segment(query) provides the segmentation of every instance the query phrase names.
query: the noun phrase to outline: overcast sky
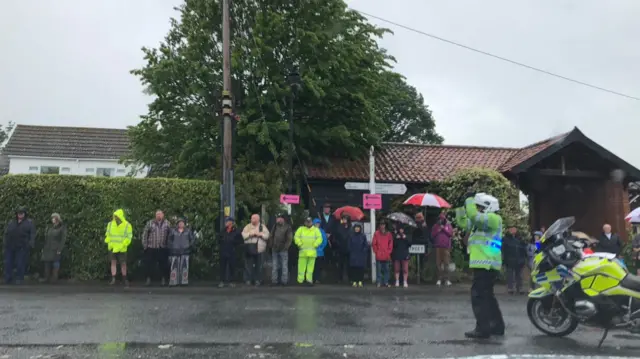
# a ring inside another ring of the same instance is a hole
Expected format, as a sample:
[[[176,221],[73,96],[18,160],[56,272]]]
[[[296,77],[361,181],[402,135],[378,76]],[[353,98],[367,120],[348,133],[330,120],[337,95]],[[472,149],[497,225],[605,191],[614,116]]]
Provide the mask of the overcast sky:
[[[149,98],[141,93],[140,82],[127,71],[143,64],[140,46],[155,46],[169,29],[168,19],[176,13],[172,9],[181,0],[4,0],[0,16],[0,122],[12,121],[23,124],[82,126],[123,128],[137,123],[139,115],[145,112]],[[585,134],[640,168],[640,152],[636,148],[640,134],[640,101],[635,101],[550,77],[373,20],[395,31],[395,35],[386,37],[381,43],[399,60],[396,67],[423,94],[435,117],[438,131],[448,144],[523,146],[578,126]],[[569,77],[640,97],[640,20],[640,0],[531,0],[527,1],[499,0],[432,1],[428,0],[350,0],[350,6],[435,35]]]

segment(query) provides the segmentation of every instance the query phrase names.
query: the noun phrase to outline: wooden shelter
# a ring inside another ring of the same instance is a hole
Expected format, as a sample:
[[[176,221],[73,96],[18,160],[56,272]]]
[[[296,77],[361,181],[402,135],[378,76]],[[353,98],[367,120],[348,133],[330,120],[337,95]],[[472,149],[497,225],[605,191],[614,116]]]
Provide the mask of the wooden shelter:
[[[564,216],[575,216],[577,222],[575,228],[595,236],[599,233],[604,222],[611,224],[615,231],[626,237],[628,228],[623,218],[629,210],[628,184],[640,180],[640,171],[584,135],[577,127],[571,131],[522,148],[507,148],[385,143],[376,153],[376,181],[380,183],[401,183],[407,185],[409,192],[422,190],[428,182],[441,180],[463,168],[482,167],[497,170],[516,185],[529,199],[530,223],[533,229],[549,225],[558,218]],[[308,166],[305,172],[318,208],[325,202],[330,202],[335,206],[347,204],[359,205],[364,191],[349,191],[344,188],[345,182],[367,182],[369,171],[367,157],[360,160],[334,160],[330,166]],[[396,195],[383,195],[383,201],[386,207]]]

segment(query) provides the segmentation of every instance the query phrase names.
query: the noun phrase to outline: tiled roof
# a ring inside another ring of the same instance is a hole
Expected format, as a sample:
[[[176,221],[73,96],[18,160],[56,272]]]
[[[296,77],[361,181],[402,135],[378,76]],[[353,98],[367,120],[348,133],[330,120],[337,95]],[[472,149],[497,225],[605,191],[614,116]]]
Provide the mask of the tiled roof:
[[[506,172],[544,150],[566,138],[572,132],[568,132],[522,148],[509,148],[433,145],[406,144],[398,143],[384,143],[376,153],[376,180],[388,182],[421,183],[441,180],[461,169],[476,167],[492,169],[502,172]],[[369,172],[368,157],[361,160],[333,160],[330,166],[307,166],[307,178],[314,179],[341,180],[357,180],[364,181],[368,180]]]
[[[41,126],[17,125],[3,151],[8,156],[50,157],[57,158],[112,159],[119,159],[128,153],[129,141],[126,130],[118,129]]]
[[[514,167],[553,145],[560,142],[568,136],[572,132],[568,132],[530,145],[525,147],[520,150],[511,158],[501,166],[500,166],[499,170],[505,172],[510,170]]]
[[[460,169],[473,167],[497,169],[519,151],[518,149],[508,148],[474,147],[386,143],[376,152],[376,180],[389,182],[422,183],[443,179]],[[369,158],[355,161],[341,160],[334,160],[330,166],[307,167],[308,178],[342,180],[367,180],[369,175]]]

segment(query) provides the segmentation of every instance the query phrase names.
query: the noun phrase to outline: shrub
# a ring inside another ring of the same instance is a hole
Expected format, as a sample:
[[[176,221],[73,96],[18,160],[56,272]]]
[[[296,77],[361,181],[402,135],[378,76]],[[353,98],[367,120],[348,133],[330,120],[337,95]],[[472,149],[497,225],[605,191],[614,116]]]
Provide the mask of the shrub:
[[[170,220],[175,216],[185,216],[191,226],[199,232],[197,248],[192,260],[190,275],[199,278],[211,276],[213,263],[217,263],[215,256],[217,245],[215,228],[219,205],[219,183],[211,181],[154,178],[150,179],[116,178],[46,175],[10,175],[0,178],[0,211],[5,217],[0,226],[1,231],[13,216],[16,208],[24,204],[29,210],[29,215],[35,222],[37,230],[36,246],[30,257],[30,272],[40,272],[40,254],[43,246],[45,227],[49,225],[50,215],[55,212],[59,213],[68,228],[67,244],[62,256],[61,275],[81,279],[99,279],[108,274],[107,249],[104,238],[107,223],[116,209],[123,208],[129,222],[133,225],[134,235],[129,251],[130,273],[135,274],[140,262],[142,247],[140,237],[147,221],[152,218],[157,209],[163,209]]]
[[[517,227],[521,234],[528,234],[530,230],[528,226],[528,216],[522,211],[520,203],[519,192],[515,186],[499,172],[493,170],[478,168],[461,170],[445,180],[432,185],[433,191],[449,201],[452,207],[458,207],[463,205],[464,195],[470,187],[475,192],[485,192],[497,198],[500,203],[500,209],[499,213],[503,220],[503,229],[513,226]]]

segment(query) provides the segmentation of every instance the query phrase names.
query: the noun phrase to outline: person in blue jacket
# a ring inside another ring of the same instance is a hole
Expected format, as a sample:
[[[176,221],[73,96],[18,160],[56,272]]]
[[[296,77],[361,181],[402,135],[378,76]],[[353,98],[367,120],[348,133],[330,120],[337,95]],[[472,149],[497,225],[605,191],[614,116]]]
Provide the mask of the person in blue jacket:
[[[321,245],[317,249],[317,254],[313,276],[314,283],[319,285],[322,275],[322,271],[324,264],[324,251],[328,243],[328,239],[327,235],[325,231],[322,227],[322,223],[321,220],[317,218],[313,220],[313,225],[319,229],[322,235],[322,241]]]
[[[349,240],[349,251],[350,279],[353,287],[363,287],[364,273],[367,263],[367,256],[369,252],[369,248],[367,239],[365,235],[362,231],[362,225],[358,223],[354,225],[354,231]]]

